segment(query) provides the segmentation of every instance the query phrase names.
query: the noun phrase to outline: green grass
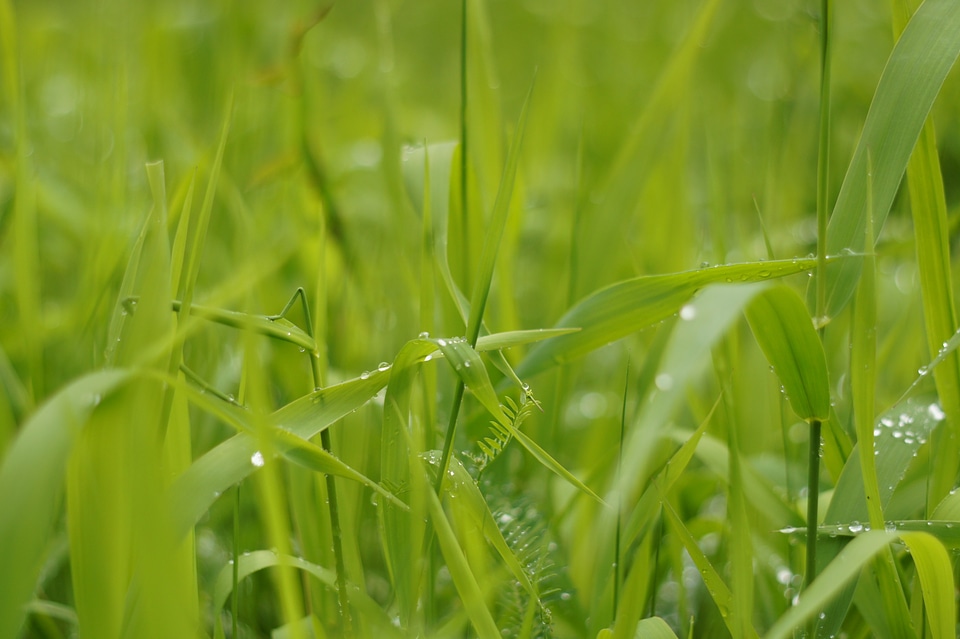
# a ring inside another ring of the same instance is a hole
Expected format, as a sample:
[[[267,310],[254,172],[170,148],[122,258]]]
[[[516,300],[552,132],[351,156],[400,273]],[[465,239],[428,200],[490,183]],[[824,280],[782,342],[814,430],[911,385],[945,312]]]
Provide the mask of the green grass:
[[[954,1],[828,2],[365,1],[334,4],[51,2],[0,2],[0,639],[80,637],[514,637],[954,637],[960,525],[960,373],[953,261],[960,160],[956,115],[960,12]]]

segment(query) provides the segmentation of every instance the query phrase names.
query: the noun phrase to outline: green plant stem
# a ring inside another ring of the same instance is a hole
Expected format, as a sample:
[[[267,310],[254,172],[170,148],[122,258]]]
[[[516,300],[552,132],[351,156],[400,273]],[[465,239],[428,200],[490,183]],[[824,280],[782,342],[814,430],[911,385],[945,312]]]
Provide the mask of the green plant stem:
[[[819,481],[820,461],[820,455],[819,450],[822,424],[820,420],[811,420],[810,425],[810,436],[808,461],[807,528],[807,546],[804,588],[808,588],[816,576],[816,550],[817,542]],[[816,620],[812,624],[812,632],[810,636],[815,636]]]
[[[335,564],[339,611],[343,627],[343,633],[345,637],[350,637],[353,633],[342,544],[342,534],[340,523],[338,501],[334,476],[326,473],[325,478],[331,527]],[[315,389],[322,388],[323,381],[319,349],[315,348],[310,354],[310,359]],[[320,432],[321,446],[325,452],[332,454],[332,447],[329,429],[325,429]],[[313,326],[302,289],[297,289],[303,301],[303,311],[306,317],[306,324],[312,338]]]
[[[468,157],[467,102],[468,87],[467,82],[467,0],[462,0],[461,43],[460,106],[460,141],[461,151],[460,174],[460,196],[462,228],[461,227],[462,274],[464,290],[470,290],[470,255],[469,232],[468,197],[468,173],[467,169]]]
[[[233,552],[232,579],[233,583],[231,599],[231,626],[232,632],[231,637],[238,638],[239,592],[238,584],[239,580],[239,561],[240,553],[239,549],[240,541],[240,493],[241,487],[239,483],[235,490],[234,516],[233,527]]]

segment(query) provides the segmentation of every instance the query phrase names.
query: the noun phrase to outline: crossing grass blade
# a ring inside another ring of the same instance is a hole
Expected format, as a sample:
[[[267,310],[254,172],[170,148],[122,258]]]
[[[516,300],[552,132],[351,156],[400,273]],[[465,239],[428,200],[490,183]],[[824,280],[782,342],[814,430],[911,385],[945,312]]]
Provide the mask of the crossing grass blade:
[[[950,0],[929,0],[921,5],[904,30],[888,60],[878,85],[859,140],[836,201],[827,231],[828,255],[837,255],[845,251],[857,254],[864,250],[863,236],[866,223],[868,153],[872,158],[873,169],[875,233],[880,233],[919,135],[947,74],[960,54],[960,5]],[[857,258],[834,263],[827,267],[826,316],[833,319],[853,296],[862,263]]]
[[[723,265],[664,275],[644,276],[619,282],[596,291],[573,306],[556,324],[556,328],[581,328],[579,332],[557,338],[534,349],[519,365],[516,373],[523,378],[527,378],[551,367],[569,362],[607,344],[647,327],[652,326],[676,313],[699,290],[711,284],[760,282],[804,272],[815,267],[815,259],[800,259]]]

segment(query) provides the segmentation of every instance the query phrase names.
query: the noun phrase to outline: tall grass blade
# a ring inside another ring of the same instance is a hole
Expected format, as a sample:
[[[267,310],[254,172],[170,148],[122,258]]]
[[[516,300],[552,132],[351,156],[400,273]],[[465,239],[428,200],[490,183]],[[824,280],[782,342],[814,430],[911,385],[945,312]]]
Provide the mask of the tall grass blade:
[[[32,597],[61,507],[66,466],[79,434],[92,414],[101,403],[110,401],[113,393],[130,379],[130,371],[112,370],[89,374],[79,378],[55,394],[26,421],[7,452],[0,469],[0,562],[4,567],[4,575],[0,582],[0,639],[13,639],[17,637],[26,614],[25,605]]]
[[[949,230],[946,202],[933,120],[927,116],[906,169],[910,206],[913,222],[927,341],[930,358],[936,357],[958,328],[952,281]],[[955,353],[947,356],[948,364],[934,372],[934,379],[949,426],[936,435],[934,465],[927,502],[929,511],[950,490],[957,475],[960,452],[956,425],[960,419],[960,359]],[[912,0],[896,0],[892,3],[894,35],[899,37],[917,3]]]
[[[928,0],[917,11],[904,30],[888,60],[865,121],[863,130],[839,193],[827,231],[827,249],[830,256],[846,251],[858,254],[864,250],[863,240],[866,223],[867,174],[868,150],[872,156],[873,169],[875,233],[879,233],[890,209],[917,139],[946,76],[960,53],[960,5],[950,0]],[[852,297],[863,262],[856,258],[827,265],[826,319],[835,317]]]

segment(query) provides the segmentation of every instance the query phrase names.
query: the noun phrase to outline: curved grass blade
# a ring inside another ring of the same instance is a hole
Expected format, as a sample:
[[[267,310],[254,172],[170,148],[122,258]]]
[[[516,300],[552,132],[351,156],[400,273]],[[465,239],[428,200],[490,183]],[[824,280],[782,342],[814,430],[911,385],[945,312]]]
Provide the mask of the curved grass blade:
[[[952,0],[927,0],[919,8],[904,30],[887,62],[868,113],[861,136],[842,185],[828,226],[827,239],[828,255],[836,255],[845,252],[856,254],[863,252],[867,210],[867,175],[868,151],[872,158],[873,169],[875,233],[879,234],[892,204],[916,141],[947,74],[960,54],[960,5]],[[859,276],[862,260],[855,258],[831,264],[827,266],[826,319],[836,317],[852,296]]]
[[[948,639],[956,636],[956,605],[953,573],[950,558],[943,545],[934,536],[921,532],[902,532],[899,537],[909,547],[919,578],[932,639]]]
[[[259,550],[240,555],[237,567],[239,581],[261,570],[282,565],[290,566],[304,571],[332,590],[336,590],[336,578],[333,571],[295,556],[280,555],[270,550]],[[400,637],[400,633],[377,603],[373,600],[361,589],[351,585],[351,602],[365,618],[378,632],[377,636]],[[233,590],[234,566],[228,563],[218,574],[213,591],[213,616],[216,621],[215,636],[222,639],[221,612]]]
[[[177,534],[183,535],[196,523],[223,491],[250,475],[258,467],[251,464],[251,458],[259,449],[256,437],[245,432],[236,435],[214,448],[194,462],[171,486],[171,496]],[[268,418],[270,422],[307,440],[367,402],[386,385],[389,373],[388,369],[316,391],[279,409]],[[219,403],[220,408],[236,419],[241,419],[243,411],[224,403]]]
[[[767,359],[774,368],[796,414],[806,421],[826,421],[830,414],[830,394],[826,363],[822,345],[804,303],[794,291],[785,287],[775,287],[761,293],[745,308],[745,314],[756,339]]]
[[[4,574],[0,582],[0,639],[14,639],[26,615],[25,605],[32,597],[50,537],[60,509],[66,466],[78,434],[97,406],[131,378],[130,371],[110,370],[81,377],[54,395],[25,423],[7,452],[0,469],[0,565],[4,566]]]
[[[732,264],[662,275],[644,276],[622,281],[598,290],[572,307],[557,323],[557,328],[581,327],[581,332],[558,337],[535,348],[518,367],[517,374],[523,377],[531,376],[555,365],[566,363],[609,343],[647,327],[652,326],[674,314],[699,290],[710,284],[759,282],[791,275],[815,268],[816,262],[813,258],[799,259]]]

